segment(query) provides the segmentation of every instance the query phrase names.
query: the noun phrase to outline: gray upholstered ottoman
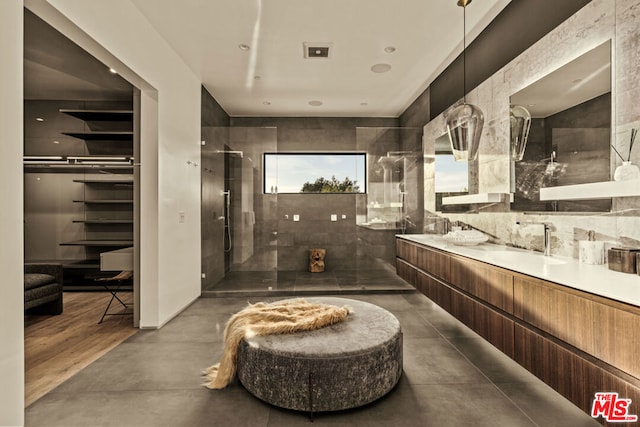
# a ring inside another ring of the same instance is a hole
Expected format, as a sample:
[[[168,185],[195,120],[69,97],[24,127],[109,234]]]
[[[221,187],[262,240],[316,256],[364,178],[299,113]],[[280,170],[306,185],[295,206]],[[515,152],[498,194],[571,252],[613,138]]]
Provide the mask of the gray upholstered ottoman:
[[[393,314],[373,304],[349,299],[329,297],[305,298],[309,301],[340,306],[349,305],[353,310],[346,321],[314,331],[246,338],[239,345],[237,363],[237,376],[242,385],[257,398],[276,406],[289,409],[312,412],[344,410],[367,404],[385,395],[396,385],[402,374],[402,334],[399,322]]]

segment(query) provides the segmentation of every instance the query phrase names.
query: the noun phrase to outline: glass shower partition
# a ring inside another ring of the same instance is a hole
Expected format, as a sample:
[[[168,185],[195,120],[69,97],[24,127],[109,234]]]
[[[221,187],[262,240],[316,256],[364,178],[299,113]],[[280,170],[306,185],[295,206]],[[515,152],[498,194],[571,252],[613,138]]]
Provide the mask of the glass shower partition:
[[[358,244],[357,270],[358,274],[358,282],[366,284],[363,288],[373,290],[386,288],[396,280],[395,269],[395,234],[422,233],[423,203],[422,128],[378,127],[357,127],[356,132],[357,150],[367,152],[367,194],[359,195],[356,200],[356,233]]]
[[[277,195],[263,191],[263,153],[267,151],[273,152],[277,151],[277,129],[273,127],[207,127],[202,129],[203,143],[201,153],[202,173],[202,265],[204,276],[202,280],[202,292],[215,291],[272,290],[277,289]]]
[[[278,141],[278,129],[274,127],[233,127],[203,127],[202,169],[202,288],[204,296],[243,292],[253,294],[273,291],[298,293],[379,291],[412,288],[395,274],[395,235],[403,233],[422,233],[423,211],[422,129],[379,127],[355,127],[355,138],[327,153],[366,153],[366,178],[359,171],[354,178],[359,183],[365,183],[366,193],[346,194],[299,194],[265,187],[265,153],[309,153],[299,139],[308,134],[314,136],[316,130],[287,132],[287,141]],[[309,272],[309,252],[315,248],[326,248],[326,269],[321,273]],[[322,130],[322,134],[352,135],[351,130],[342,128],[332,132]],[[287,171],[276,168],[275,174],[279,177],[295,168],[287,164]]]

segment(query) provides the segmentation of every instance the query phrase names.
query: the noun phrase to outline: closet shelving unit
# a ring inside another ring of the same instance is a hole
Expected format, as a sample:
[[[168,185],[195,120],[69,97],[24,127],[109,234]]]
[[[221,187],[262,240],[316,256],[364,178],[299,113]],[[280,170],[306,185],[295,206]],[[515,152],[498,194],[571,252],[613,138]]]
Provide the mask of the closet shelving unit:
[[[82,185],[82,197],[72,201],[82,205],[82,215],[72,221],[83,225],[85,238],[77,240],[61,242],[60,246],[81,246],[85,248],[85,258],[65,265],[70,279],[67,283],[67,287],[77,289],[85,286],[91,279],[106,275],[100,272],[100,253],[133,246],[133,110],[65,109],[59,109],[60,113],[75,117],[86,122],[85,131],[61,132],[61,133],[81,140],[99,150],[100,154],[83,157],[80,161],[68,162],[70,167],[80,168],[87,167],[83,179],[74,179],[73,182]],[[84,285],[74,285],[75,280]]]

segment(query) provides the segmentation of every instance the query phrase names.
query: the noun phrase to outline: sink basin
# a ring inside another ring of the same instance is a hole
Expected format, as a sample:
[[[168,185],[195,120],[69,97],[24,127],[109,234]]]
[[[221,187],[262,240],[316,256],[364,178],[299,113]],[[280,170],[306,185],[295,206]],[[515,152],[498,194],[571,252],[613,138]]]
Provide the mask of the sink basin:
[[[546,256],[536,253],[523,251],[503,250],[497,250],[493,251],[487,251],[488,258],[497,262],[501,262],[513,264],[517,264],[526,263],[532,265],[558,265],[567,264],[567,261],[562,259],[550,256]]]

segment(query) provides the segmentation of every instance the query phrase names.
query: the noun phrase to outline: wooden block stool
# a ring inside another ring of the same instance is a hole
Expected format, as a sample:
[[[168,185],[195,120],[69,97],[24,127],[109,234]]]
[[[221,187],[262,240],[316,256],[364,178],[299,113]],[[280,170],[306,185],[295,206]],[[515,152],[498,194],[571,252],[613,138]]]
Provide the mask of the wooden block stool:
[[[309,271],[313,273],[324,272],[325,264],[324,260],[326,255],[326,249],[309,249]]]

